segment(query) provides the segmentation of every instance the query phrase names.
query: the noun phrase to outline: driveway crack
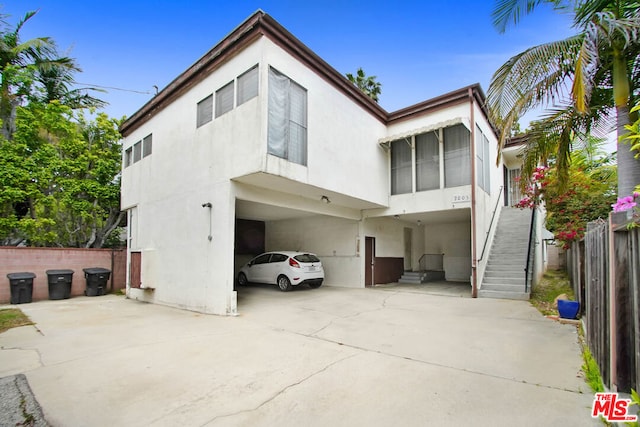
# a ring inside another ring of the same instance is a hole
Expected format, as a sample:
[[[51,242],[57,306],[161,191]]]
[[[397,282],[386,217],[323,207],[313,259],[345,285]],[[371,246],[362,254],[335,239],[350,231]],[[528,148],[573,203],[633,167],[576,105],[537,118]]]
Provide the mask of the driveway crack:
[[[384,297],[380,305],[380,307],[373,309],[359,311],[348,315],[340,316],[330,320],[326,325],[313,332],[305,336],[311,337],[315,337],[315,336],[329,327],[332,326],[335,321],[357,317],[365,313],[370,313],[382,310],[386,308],[387,301],[392,297],[398,294],[398,292],[393,292],[393,293]]]
[[[298,386],[316,376],[326,371],[333,366],[346,360],[354,357],[358,354],[355,353],[329,363],[320,369],[297,381],[287,385],[276,392],[271,396],[253,408],[241,410],[228,414],[217,416],[206,422],[203,426],[210,424],[221,418],[233,417],[245,413],[253,412],[268,404],[292,388]]]

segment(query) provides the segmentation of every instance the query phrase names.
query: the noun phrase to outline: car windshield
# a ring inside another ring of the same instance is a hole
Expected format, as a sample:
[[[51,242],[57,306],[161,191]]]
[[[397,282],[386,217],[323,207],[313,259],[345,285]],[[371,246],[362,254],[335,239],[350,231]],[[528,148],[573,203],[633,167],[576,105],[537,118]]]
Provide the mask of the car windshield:
[[[320,262],[319,258],[312,254],[302,254],[294,256],[294,259],[300,262],[307,263],[311,263]]]

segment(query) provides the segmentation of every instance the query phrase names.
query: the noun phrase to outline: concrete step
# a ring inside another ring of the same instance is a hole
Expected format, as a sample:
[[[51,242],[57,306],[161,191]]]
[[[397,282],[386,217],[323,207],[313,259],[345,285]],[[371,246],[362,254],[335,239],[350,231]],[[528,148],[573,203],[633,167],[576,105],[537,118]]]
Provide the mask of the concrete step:
[[[524,269],[526,263],[526,259],[522,259],[518,258],[514,259],[512,258],[508,258],[504,256],[491,256],[488,261],[488,266],[507,266],[515,268],[520,266]]]
[[[485,273],[491,271],[497,272],[512,271],[524,272],[525,267],[524,263],[517,265],[508,265],[499,263],[489,263],[485,269]]]
[[[402,276],[398,281],[398,283],[420,284],[424,283],[421,278],[414,278],[406,277]]]
[[[502,285],[519,285],[524,287],[525,278],[523,273],[520,277],[488,276],[490,277],[485,276],[483,280],[483,284],[488,283]]]
[[[501,273],[489,272],[485,272],[484,276],[483,281],[491,281],[488,279],[507,279],[524,280],[525,275],[524,271],[508,271]]]
[[[398,282],[401,283],[425,283],[430,281],[443,280],[445,279],[445,271],[428,270],[426,271],[405,271],[401,277]]]
[[[514,247],[522,249],[522,243],[527,244],[528,242],[528,238],[526,239],[517,239],[509,238],[509,239],[505,237],[503,241],[501,241],[494,239],[494,241],[492,245],[492,247],[501,248],[512,248]]]
[[[486,290],[498,291],[509,292],[524,292],[525,288],[524,279],[521,284],[508,284],[492,282],[482,284],[481,289]]]
[[[508,292],[500,291],[486,290],[480,289],[478,292],[478,297],[483,298],[505,299],[520,300],[530,300],[530,293],[520,292]]]
[[[416,271],[405,271],[402,276],[405,277],[422,277],[423,273],[424,272]]]

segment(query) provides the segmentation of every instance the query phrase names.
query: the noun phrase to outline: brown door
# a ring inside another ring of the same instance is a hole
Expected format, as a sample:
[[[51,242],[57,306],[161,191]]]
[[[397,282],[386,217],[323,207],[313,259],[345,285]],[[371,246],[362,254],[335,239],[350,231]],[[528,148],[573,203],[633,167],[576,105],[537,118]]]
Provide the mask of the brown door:
[[[369,287],[375,284],[375,237],[365,237],[365,286]]]
[[[141,252],[131,252],[130,269],[130,287],[137,288],[141,287]]]

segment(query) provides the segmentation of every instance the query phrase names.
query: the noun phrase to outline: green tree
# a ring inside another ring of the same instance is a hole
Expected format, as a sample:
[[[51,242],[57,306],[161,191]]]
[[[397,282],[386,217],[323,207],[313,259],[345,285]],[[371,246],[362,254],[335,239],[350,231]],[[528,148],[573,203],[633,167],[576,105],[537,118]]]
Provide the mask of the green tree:
[[[531,207],[543,200],[546,210],[546,228],[553,233],[556,240],[566,247],[572,242],[583,238],[588,222],[601,218],[607,218],[612,206],[616,199],[617,176],[614,161],[611,157],[601,157],[599,152],[594,156],[594,148],[598,147],[598,141],[592,141],[590,147],[574,153],[566,177],[561,178],[554,167],[536,166],[525,190],[525,196],[517,206],[522,208]],[[553,166],[555,159],[551,158],[549,164]]]
[[[5,244],[17,244],[23,242],[33,246],[102,247],[111,234],[121,223],[123,216],[119,208],[120,169],[121,159],[118,127],[121,122],[109,118],[103,113],[99,113],[94,120],[88,120],[80,113],[75,112],[68,106],[55,101],[46,104],[34,103],[16,109],[16,127],[12,142],[0,137],[0,168],[7,172],[0,176],[0,210],[3,214],[0,223],[0,243]]]
[[[640,64],[638,57],[640,50],[640,15],[638,2],[630,0],[580,0],[576,2],[559,0],[498,0],[493,13],[494,25],[503,33],[510,22],[517,24],[522,16],[531,13],[542,4],[550,5],[560,12],[573,12],[573,24],[578,34],[566,39],[533,47],[509,59],[493,76],[488,92],[488,104],[494,120],[502,129],[500,140],[501,148],[522,115],[533,108],[552,106],[530,136],[529,141],[533,144],[546,147],[546,152],[554,151],[558,173],[563,177],[568,177],[572,141],[585,137],[604,123],[611,116],[615,117],[618,137],[625,133],[624,126],[629,124],[635,115],[630,116],[629,111],[640,83]],[[618,145],[618,194],[629,194],[640,179],[640,162],[636,159],[620,137]],[[541,153],[545,150],[529,150],[530,153]]]
[[[2,125],[0,132],[6,139],[11,140],[15,129],[16,108],[31,101],[46,102],[57,100],[73,108],[100,107],[106,103],[88,95],[87,91],[96,88],[71,89],[74,74],[80,71],[73,59],[58,55],[56,43],[50,37],[38,37],[25,41],[21,41],[20,32],[24,26],[37,12],[28,12],[13,28],[7,21],[8,15],[0,15],[0,118]]]
[[[347,79],[357,86],[361,91],[372,99],[376,102],[378,102],[382,84],[376,81],[377,77],[375,76],[366,76],[366,75],[362,68],[358,68],[355,77],[353,74],[349,73],[346,74]]]

